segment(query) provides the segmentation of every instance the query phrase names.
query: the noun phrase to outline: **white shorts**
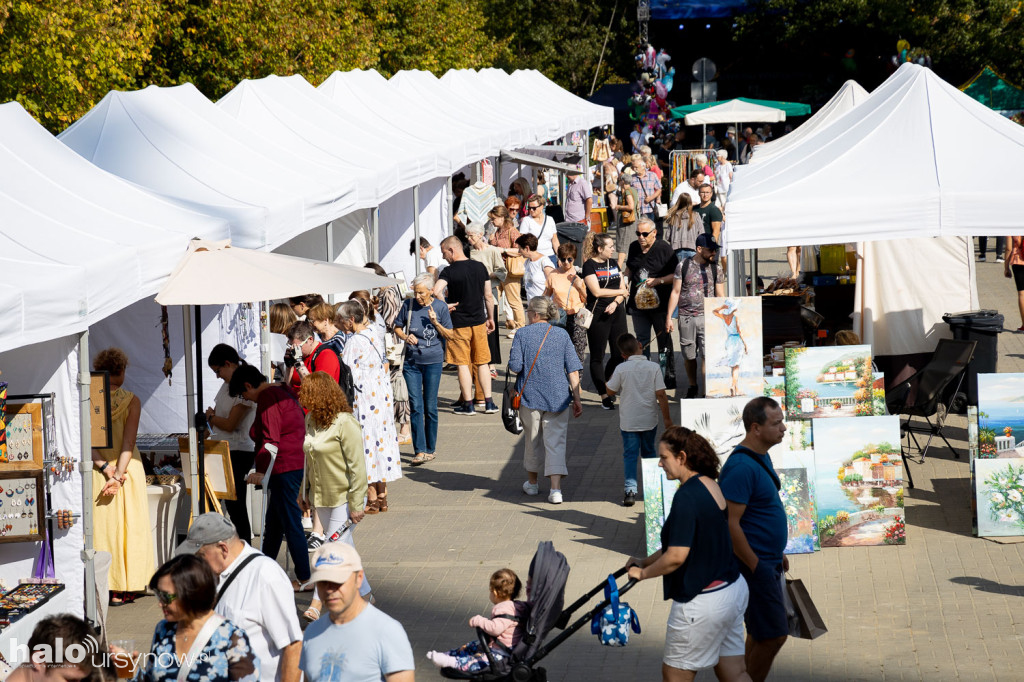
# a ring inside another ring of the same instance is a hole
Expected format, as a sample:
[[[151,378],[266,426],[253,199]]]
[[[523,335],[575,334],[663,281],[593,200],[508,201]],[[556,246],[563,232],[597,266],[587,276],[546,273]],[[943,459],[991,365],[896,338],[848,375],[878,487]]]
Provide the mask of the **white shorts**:
[[[690,671],[696,671],[717,666],[720,657],[745,655],[743,620],[749,597],[748,588],[745,580],[738,578],[735,582],[723,589],[699,595],[687,603],[673,601],[668,620],[663,662],[673,668]]]

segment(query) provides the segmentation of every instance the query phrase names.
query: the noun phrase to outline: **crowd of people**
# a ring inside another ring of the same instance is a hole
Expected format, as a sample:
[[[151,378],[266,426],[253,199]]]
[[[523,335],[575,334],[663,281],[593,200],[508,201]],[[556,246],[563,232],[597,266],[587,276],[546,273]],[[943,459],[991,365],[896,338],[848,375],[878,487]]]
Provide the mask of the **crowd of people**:
[[[117,348],[100,352],[94,366],[110,371],[116,436],[113,447],[94,452],[97,499],[97,549],[114,550],[110,603],[125,603],[149,587],[156,593],[165,614],[154,635],[152,653],[206,647],[207,663],[180,676],[180,668],[151,666],[139,673],[146,679],[281,679],[349,679],[348,670],[371,671],[366,679],[411,680],[415,665],[402,626],[377,610],[352,533],[364,517],[389,510],[388,483],[402,477],[401,445],[412,445],[407,464],[420,467],[444,453],[438,430],[440,379],[447,364],[460,386],[451,410],[462,417],[497,413],[491,382],[501,372],[499,308],[512,343],[505,363],[524,432],[525,495],[539,495],[543,476],[549,504],[562,504],[570,417],[582,416],[584,364],[589,363],[590,387],[601,407],[618,417],[623,451],[623,506],[637,502],[639,459],[656,457],[668,476],[683,482],[664,527],[662,552],[628,563],[634,579],[664,576],[666,598],[673,601],[663,669],[665,679],[683,679],[700,668],[714,667],[720,679],[763,679],[788,630],[780,592],[786,526],[767,449],[785,432],[775,402],[755,398],[743,413],[748,437],[721,472],[711,447],[698,435],[672,423],[667,392],[676,387],[673,333],[677,326],[686,375],[685,398],[699,397],[698,361],[704,354],[704,297],[724,295],[725,274],[716,261],[722,214],[701,172],[693,175],[663,218],[657,209],[662,193],[658,157],[640,152],[606,185],[615,222],[609,233],[590,230],[590,183],[572,175],[563,212],[587,230],[579,247],[547,212],[546,196],[520,177],[487,213],[487,223],[470,221],[435,246],[424,239],[410,246],[424,264],[405,300],[395,290],[359,291],[335,306],[314,293],[272,306],[270,330],[283,338],[272,376],[265,376],[227,344],[214,347],[207,362],[223,383],[206,415],[211,434],[229,442],[237,490],[251,483],[269,490],[261,553],[250,546],[253,528],[243,502],[226,505],[226,516],[208,513],[196,518],[176,557],[154,571],[147,529],[133,528],[133,508],[145,504],[144,477],[135,443],[140,401],[122,388],[128,360]],[[491,618],[475,617],[492,639],[508,647],[522,632],[502,619],[522,611],[514,572],[493,577]],[[487,653],[474,643],[430,655],[435,664],[473,671],[508,652],[497,645]],[[292,592],[314,591],[304,635]],[[283,542],[292,561],[294,580],[274,561]]]

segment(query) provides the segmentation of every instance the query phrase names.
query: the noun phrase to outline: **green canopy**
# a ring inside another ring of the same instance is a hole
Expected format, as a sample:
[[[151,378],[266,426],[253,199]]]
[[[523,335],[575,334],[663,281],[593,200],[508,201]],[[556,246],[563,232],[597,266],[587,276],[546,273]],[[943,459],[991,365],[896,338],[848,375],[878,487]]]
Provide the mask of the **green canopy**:
[[[967,95],[996,111],[1009,111],[1024,110],[1024,91],[1008,82],[987,65],[973,78],[959,88]]]
[[[739,101],[783,110],[787,117],[807,115],[811,113],[811,108],[808,104],[746,98],[745,97],[735,98]],[[683,118],[688,114],[725,103],[733,100],[725,100],[698,104],[678,106],[672,109],[671,112],[673,118]]]

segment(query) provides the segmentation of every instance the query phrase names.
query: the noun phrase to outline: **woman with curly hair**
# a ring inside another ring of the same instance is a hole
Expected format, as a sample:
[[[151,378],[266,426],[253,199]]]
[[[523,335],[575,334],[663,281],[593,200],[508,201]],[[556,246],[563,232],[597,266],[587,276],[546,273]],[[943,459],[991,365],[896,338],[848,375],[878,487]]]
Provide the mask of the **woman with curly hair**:
[[[750,680],[745,665],[744,616],[749,596],[747,584],[741,579],[734,561],[725,498],[717,483],[720,464],[717,454],[704,438],[686,427],[674,426],[665,430],[659,442],[659,464],[668,479],[681,481],[661,533],[662,549],[645,558],[630,558],[627,563],[629,577],[637,581],[663,576],[664,599],[672,601],[669,617],[662,669],[663,681],[692,680],[698,670],[714,667],[719,680]]]
[[[141,413],[141,403],[138,397],[123,387],[128,358],[120,348],[109,348],[100,352],[93,361],[93,370],[108,372],[111,421],[111,447],[92,450],[94,503],[93,518],[94,545],[96,549],[110,552],[112,559],[109,575],[110,603],[116,605],[133,602],[138,593],[144,593],[154,568],[154,555],[146,487],[146,476],[136,441]]]
[[[361,429],[337,381],[324,372],[314,372],[304,380],[299,393],[299,402],[307,412],[305,420],[306,432],[303,447],[305,454],[305,475],[300,491],[299,503],[304,512],[313,507],[328,541],[343,541],[354,546],[351,530],[341,531],[347,520],[357,524],[364,516],[364,502],[367,490],[367,481]],[[304,615],[311,622],[319,618],[321,605],[318,599],[314,599]],[[370,593],[369,583],[365,579],[360,590],[364,597]]]

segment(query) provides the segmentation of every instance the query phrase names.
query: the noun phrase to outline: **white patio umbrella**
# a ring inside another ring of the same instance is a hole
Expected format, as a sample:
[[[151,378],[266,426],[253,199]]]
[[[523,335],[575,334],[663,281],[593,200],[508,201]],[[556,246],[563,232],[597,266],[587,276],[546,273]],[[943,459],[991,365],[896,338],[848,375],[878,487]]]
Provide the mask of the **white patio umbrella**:
[[[195,306],[195,328],[201,329],[200,306],[260,301],[297,296],[313,292],[325,294],[398,285],[395,279],[380,276],[368,269],[230,246],[230,241],[212,241],[193,239],[189,244],[188,250],[155,298],[158,304]],[[205,511],[205,490],[199,481],[205,481],[205,467],[202,441],[196,435],[206,424],[205,413],[195,410],[195,392],[202,396],[202,371],[196,373],[196,392],[192,388],[193,362],[190,339],[191,329],[184,328],[188,411],[196,417],[189,427],[190,451],[196,453],[197,470],[192,474],[193,504],[194,513]],[[202,357],[201,335],[196,333],[196,355]]]

